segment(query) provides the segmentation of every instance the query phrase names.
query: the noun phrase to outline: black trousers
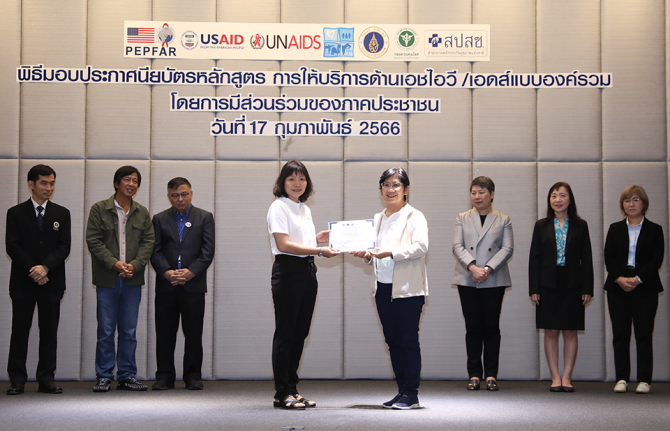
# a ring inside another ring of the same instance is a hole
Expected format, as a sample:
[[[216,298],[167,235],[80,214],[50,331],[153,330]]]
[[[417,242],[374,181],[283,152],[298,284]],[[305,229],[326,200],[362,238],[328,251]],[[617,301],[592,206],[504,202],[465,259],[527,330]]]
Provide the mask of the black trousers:
[[[271,282],[273,299],[275,311],[275,330],[272,351],[272,361],[275,384],[275,399],[282,400],[291,394],[297,394],[298,370],[305,340],[309,333],[317,294],[318,286],[316,275],[317,270],[313,257],[302,258],[288,255],[277,255],[273,265]]]
[[[651,383],[653,368],[653,336],[654,322],[658,304],[658,294],[641,294],[638,290],[623,294],[607,294],[608,307],[612,324],[613,342],[616,380],[622,380],[629,381],[631,372],[630,353],[631,324],[634,328],[637,350],[637,381]]]
[[[457,286],[465,319],[466,329],[467,369],[470,378],[476,377],[481,380],[484,376],[497,378],[501,337],[499,325],[502,303],[506,287],[478,288],[466,286]],[[484,361],[482,365],[482,350]]]
[[[26,365],[29,335],[32,323],[35,306],[37,305],[38,311],[39,340],[39,360],[36,373],[36,379],[40,382],[45,383],[54,382],[57,359],[57,335],[60,312],[60,303],[65,291],[36,285],[34,286],[10,290],[10,296],[12,300],[12,328],[7,370],[11,383],[25,383],[28,377]]]
[[[155,301],[156,353],[157,365],[156,380],[165,380],[169,382],[174,382],[176,377],[174,353],[176,345],[177,335],[179,329],[180,317],[185,340],[183,363],[183,381],[188,382],[194,380],[201,380],[202,376],[203,349],[202,342],[203,326],[205,310],[205,292],[188,292],[180,285],[173,290],[156,292]]]
[[[388,346],[393,371],[395,375],[399,393],[403,395],[418,396],[418,392],[422,362],[419,339],[419,323],[425,300],[425,296],[418,296],[392,299],[392,284],[385,284],[377,282],[377,290],[375,298],[379,318],[382,325],[385,341]]]

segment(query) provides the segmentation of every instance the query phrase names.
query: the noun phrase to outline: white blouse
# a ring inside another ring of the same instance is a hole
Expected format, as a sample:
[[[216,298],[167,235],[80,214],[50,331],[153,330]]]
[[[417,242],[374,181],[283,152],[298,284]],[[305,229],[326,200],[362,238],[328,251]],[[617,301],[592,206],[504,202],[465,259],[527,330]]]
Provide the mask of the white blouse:
[[[297,203],[286,197],[279,197],[271,205],[267,214],[268,230],[270,236],[272,253],[275,255],[286,254],[279,251],[273,233],[279,233],[288,234],[289,241],[299,244],[311,247],[316,247],[316,233],[309,207],[302,203]],[[306,257],[308,255],[295,255],[293,256]]]

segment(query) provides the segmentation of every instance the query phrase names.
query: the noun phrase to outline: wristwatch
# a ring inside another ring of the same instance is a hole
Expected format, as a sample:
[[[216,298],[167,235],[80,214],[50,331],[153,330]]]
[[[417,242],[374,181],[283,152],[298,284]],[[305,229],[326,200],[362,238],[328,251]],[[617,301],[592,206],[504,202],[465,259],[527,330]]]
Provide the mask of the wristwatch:
[[[490,266],[486,265],[485,266],[484,270],[485,269],[487,273],[491,273],[492,272],[492,268]]]
[[[319,248],[318,258],[319,257],[323,257],[323,248]]]

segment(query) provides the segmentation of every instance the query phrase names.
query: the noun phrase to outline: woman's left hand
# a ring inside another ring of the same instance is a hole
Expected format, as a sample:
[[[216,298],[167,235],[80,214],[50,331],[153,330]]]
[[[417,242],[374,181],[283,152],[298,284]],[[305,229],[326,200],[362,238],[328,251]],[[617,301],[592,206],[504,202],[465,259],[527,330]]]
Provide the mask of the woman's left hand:
[[[389,251],[384,251],[377,249],[374,250],[369,253],[374,257],[378,259],[383,259],[387,257],[391,257],[393,252]]]
[[[586,294],[582,295],[583,304],[586,305],[592,300],[592,295],[591,295]]]
[[[332,231],[328,230],[326,231],[322,231],[316,234],[316,239],[317,243],[328,243],[329,241],[329,233]]]

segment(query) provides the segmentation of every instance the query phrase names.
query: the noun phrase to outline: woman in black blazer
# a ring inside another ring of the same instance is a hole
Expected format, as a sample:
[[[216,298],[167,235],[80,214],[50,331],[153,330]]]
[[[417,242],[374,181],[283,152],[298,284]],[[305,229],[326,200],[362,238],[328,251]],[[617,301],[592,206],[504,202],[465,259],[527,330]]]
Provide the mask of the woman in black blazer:
[[[620,197],[620,210],[626,218],[610,225],[605,244],[604,257],[608,274],[604,288],[607,292],[608,304],[612,325],[616,380],[615,392],[626,392],[630,375],[630,349],[631,323],[634,327],[637,350],[637,385],[636,393],[649,393],[653,367],[653,355],[652,340],[655,316],[658,305],[658,295],[663,289],[658,272],[662,264],[664,255],[664,239],[662,227],[645,218],[649,203],[648,196],[642,187],[633,185],[625,188]]]
[[[547,198],[548,203],[546,217],[536,222],[533,234],[529,259],[529,292],[532,302],[536,304],[536,328],[545,330],[544,341],[545,352],[552,379],[551,392],[575,392],[570,380],[576,359],[578,344],[578,330],[585,330],[585,306],[593,297],[593,270],[590,237],[587,222],[578,217],[575,199],[569,183],[558,182],[550,188]],[[559,336],[562,330],[564,341],[564,373],[560,375],[558,366]]]

